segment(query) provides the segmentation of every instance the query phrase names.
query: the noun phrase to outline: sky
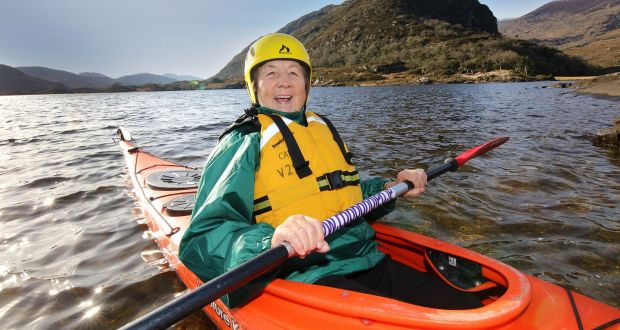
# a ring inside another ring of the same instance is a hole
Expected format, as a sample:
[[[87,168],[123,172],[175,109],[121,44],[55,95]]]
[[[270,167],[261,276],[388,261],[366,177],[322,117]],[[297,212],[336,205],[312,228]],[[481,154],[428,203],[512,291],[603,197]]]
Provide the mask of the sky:
[[[317,10],[329,4],[341,4],[343,0],[313,0],[309,1],[273,0],[250,1],[232,0],[223,1],[219,0],[108,0],[104,1],[72,0],[0,0],[0,64],[12,66],[43,66],[75,73],[86,72],[98,72],[114,78],[130,74],[147,72],[157,74],[170,73],[208,78],[214,75],[245,47],[262,35],[276,31],[288,23],[312,11]],[[487,5],[498,19],[517,18],[541,6],[551,0],[480,0],[480,3]]]

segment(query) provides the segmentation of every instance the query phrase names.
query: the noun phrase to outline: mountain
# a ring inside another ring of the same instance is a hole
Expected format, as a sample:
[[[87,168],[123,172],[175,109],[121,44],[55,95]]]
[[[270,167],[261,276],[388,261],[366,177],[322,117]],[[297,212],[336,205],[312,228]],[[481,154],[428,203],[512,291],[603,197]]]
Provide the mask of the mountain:
[[[129,75],[114,79],[97,72],[84,72],[77,74],[65,71],[35,66],[14,68],[6,65],[0,65],[0,95],[12,94],[56,92],[78,92],[82,93],[93,92],[115,92],[138,91],[181,90],[204,89],[205,85],[199,77],[186,75],[182,76],[170,73],[163,75],[144,73]],[[229,84],[224,86],[237,87]]]
[[[95,72],[83,72],[78,74],[79,76],[96,78],[109,79],[113,80],[113,79],[103,74]]]
[[[29,67],[17,67],[18,70],[29,76],[54,82],[61,83],[70,88],[99,88],[108,87],[114,83],[113,79],[101,74],[88,73],[84,75],[78,75],[70,72],[48,68],[46,67],[31,66]]]
[[[185,81],[200,80],[204,80],[202,78],[190,75],[178,75],[171,73],[167,73],[163,76],[176,80],[177,81]]]
[[[37,78],[31,77],[12,67],[0,64],[0,95],[37,93],[67,91],[67,87],[59,83],[52,82]]]
[[[456,82],[471,79],[494,79],[498,80],[529,79],[537,75],[569,75],[592,74],[593,68],[582,61],[569,57],[555,49],[537,45],[526,41],[504,38],[498,32],[496,19],[488,7],[475,0],[349,0],[339,5],[331,5],[306,15],[288,24],[278,31],[291,34],[299,39],[306,47],[314,64],[313,83],[317,85],[338,85],[412,83],[434,80]],[[243,61],[249,45],[238,54],[216,75],[207,80],[242,81]],[[495,78],[488,76],[501,71]]]
[[[128,75],[115,79],[115,82],[127,86],[135,86],[147,84],[166,84],[175,82],[178,80],[169,77],[147,73],[140,73],[138,74]]]
[[[43,67],[31,66],[33,67],[17,67],[17,69],[29,76],[54,82],[59,82],[70,88],[77,89],[108,88],[114,84],[118,84],[126,86],[138,86],[146,84],[166,84],[175,82],[181,80],[196,80],[194,79],[179,79],[184,77],[171,74],[167,74],[174,77],[144,73],[123,76],[119,78],[114,79],[100,73],[92,72],[84,72],[79,74],[75,74],[70,72]]]
[[[581,57],[595,64],[605,67],[620,67],[620,0],[564,0],[560,1],[553,1],[519,18],[500,22],[499,29],[502,34],[512,37],[529,40],[542,45],[555,47],[569,54]]]

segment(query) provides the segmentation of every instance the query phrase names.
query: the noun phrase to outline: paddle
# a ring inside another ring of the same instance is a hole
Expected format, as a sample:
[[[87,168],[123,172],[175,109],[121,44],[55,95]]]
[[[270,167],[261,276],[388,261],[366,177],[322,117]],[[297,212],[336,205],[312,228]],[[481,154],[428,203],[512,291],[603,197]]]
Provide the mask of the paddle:
[[[194,290],[160,307],[146,315],[126,325],[120,329],[163,329],[169,327],[194,311],[207,305],[222,296],[240,287],[259,276],[271,270],[294,255],[294,251],[287,242],[265,252],[229,271],[211,280]],[[376,194],[362,201],[322,222],[322,227],[326,237],[335,231],[380,206],[395,198],[404,194],[414,186],[411,182],[403,182]],[[500,137],[466,151],[454,158],[448,158],[443,165],[436,166],[427,171],[427,179],[430,180],[449,171],[455,171],[469,160],[485,153],[505,143],[510,138]]]

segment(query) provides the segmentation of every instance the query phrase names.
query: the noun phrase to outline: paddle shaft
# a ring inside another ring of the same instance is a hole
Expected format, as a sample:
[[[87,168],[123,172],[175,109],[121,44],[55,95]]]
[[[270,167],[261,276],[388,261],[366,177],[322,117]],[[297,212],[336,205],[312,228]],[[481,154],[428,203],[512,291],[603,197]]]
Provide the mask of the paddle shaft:
[[[415,186],[410,181],[405,181],[390,188],[382,191],[362,201],[327,219],[321,223],[325,238],[335,231],[352,222],[380,206],[399,196],[403,195]],[[450,158],[442,165],[431,168],[427,172],[427,180],[430,180],[440,175],[449,171],[456,171],[458,168],[458,162],[454,159]]]
[[[231,270],[209,281],[201,286],[174,300],[169,302],[146,315],[120,328],[121,329],[165,329],[186,317],[193,312],[200,309],[224,295],[246,284],[250,281],[263,274],[272,270],[289,258],[289,252],[286,245],[279,245],[259,255]]]
[[[224,295],[246,284],[257,277],[270,271],[294,255],[293,249],[286,243],[268,250],[231,270],[209,281],[192,291],[158,308],[144,316],[124,326],[119,329],[165,329],[197,310],[209,304]],[[411,182],[402,182],[390,188],[380,192],[360,202],[322,222],[322,227],[326,237],[335,231],[393,199],[404,194],[414,187]],[[458,156],[460,161],[450,158],[443,164],[432,168],[427,171],[427,180],[431,180],[436,177],[450,171],[455,171],[468,160],[480,154],[484,153],[505,142],[507,138],[497,144],[497,139],[472,149]],[[477,148],[484,151],[477,153],[471,151]],[[480,148],[496,142],[492,147]],[[463,158],[467,152],[471,153]]]

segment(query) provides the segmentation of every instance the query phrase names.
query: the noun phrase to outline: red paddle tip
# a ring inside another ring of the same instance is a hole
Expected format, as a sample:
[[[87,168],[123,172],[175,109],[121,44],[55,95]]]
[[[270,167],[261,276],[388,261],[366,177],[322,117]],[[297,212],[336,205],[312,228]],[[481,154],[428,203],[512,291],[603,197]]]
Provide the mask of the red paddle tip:
[[[459,167],[471,159],[488,152],[489,151],[496,148],[504,143],[510,139],[506,136],[504,137],[499,137],[485,143],[481,145],[475,147],[462,153],[454,159],[458,162]]]

